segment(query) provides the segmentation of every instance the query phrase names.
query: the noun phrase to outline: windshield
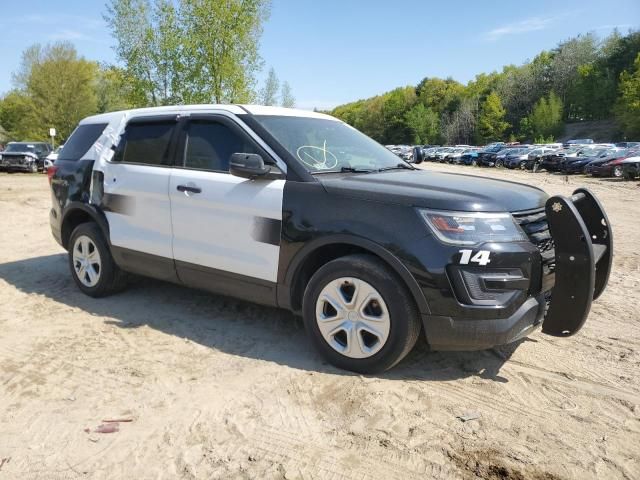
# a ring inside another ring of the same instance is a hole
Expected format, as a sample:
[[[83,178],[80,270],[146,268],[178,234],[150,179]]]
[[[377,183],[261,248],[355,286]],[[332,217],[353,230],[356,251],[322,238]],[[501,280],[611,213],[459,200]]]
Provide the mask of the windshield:
[[[398,157],[384,147],[357,130],[342,122],[326,119],[289,116],[264,116],[260,115],[254,117],[281,145],[311,173],[338,172],[344,169],[375,170],[395,167],[399,164],[411,168]]]
[[[14,152],[35,152],[35,146],[31,144],[19,143],[12,143],[6,146],[5,152],[9,153]]]

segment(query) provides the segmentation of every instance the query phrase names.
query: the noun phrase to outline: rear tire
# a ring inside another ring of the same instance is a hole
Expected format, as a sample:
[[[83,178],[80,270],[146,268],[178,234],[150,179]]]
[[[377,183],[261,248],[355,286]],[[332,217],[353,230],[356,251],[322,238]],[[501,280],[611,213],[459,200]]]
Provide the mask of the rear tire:
[[[394,366],[406,356],[416,343],[421,329],[419,314],[412,297],[399,277],[377,257],[365,254],[356,254],[339,258],[324,265],[312,276],[305,290],[303,302],[303,316],[306,328],[315,346],[326,360],[338,368],[365,374],[382,372]]]
[[[122,290],[126,285],[126,275],[115,263],[100,229],[95,223],[82,223],[74,229],[69,240],[69,251],[68,260],[72,276],[79,289],[84,293],[92,297],[104,297]]]

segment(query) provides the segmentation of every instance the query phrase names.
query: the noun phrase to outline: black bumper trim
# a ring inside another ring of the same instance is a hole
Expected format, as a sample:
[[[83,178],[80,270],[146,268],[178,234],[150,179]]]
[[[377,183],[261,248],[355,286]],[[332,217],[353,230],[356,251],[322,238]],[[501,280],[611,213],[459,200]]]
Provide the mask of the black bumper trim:
[[[543,320],[545,307],[544,296],[540,295],[536,297],[529,297],[510,317],[501,319],[463,319],[440,316],[426,315],[422,316],[427,342],[432,350],[453,350],[468,351],[485,349],[514,342],[526,336],[538,327]]]

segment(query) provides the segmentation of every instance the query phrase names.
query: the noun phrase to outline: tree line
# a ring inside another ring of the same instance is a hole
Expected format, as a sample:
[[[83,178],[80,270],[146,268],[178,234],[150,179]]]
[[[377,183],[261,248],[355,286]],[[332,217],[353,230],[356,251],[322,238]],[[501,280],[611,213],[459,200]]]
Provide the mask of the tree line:
[[[262,89],[257,86],[257,77],[265,65],[258,52],[263,23],[269,16],[270,0],[109,0],[104,17],[114,39],[117,65],[109,65],[82,58],[70,42],[58,42],[46,45],[33,45],[23,52],[21,65],[12,77],[13,89],[0,98],[0,129],[9,140],[46,140],[50,126],[57,128],[59,141],[66,139],[81,119],[89,115],[130,108],[178,104],[211,103],[258,103],[291,107],[296,104],[289,82],[279,80],[274,69],[270,68]]]
[[[481,144],[503,140],[552,141],[562,134],[565,123],[590,120],[616,119],[620,129],[619,138],[640,139],[640,31],[631,31],[625,35],[615,32],[602,40],[593,34],[580,35],[558,44],[556,48],[539,53],[534,59],[523,64],[504,66],[501,72],[481,73],[465,85],[450,78],[425,78],[415,86],[400,87],[384,94],[336,107],[331,113],[384,144]]]

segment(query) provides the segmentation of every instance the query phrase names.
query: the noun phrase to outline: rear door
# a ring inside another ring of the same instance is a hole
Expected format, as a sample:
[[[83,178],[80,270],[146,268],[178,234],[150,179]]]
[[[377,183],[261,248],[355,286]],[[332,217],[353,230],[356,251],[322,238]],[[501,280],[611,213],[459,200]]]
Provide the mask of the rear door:
[[[104,182],[103,208],[109,224],[110,240],[116,251],[116,255],[122,255],[121,248],[130,257],[138,257],[142,254],[164,257],[172,265],[172,237],[170,207],[168,190],[169,186],[171,152],[170,147],[176,131],[176,115],[170,116],[140,118],[129,121],[123,133],[113,158],[103,166]]]
[[[171,202],[173,238],[173,253],[179,277],[183,282],[206,288],[214,284],[219,292],[234,294],[231,285],[248,281],[276,283],[279,256],[284,179],[263,179],[251,180],[237,177],[229,174],[229,158],[234,153],[256,153],[261,155],[266,163],[272,161],[269,156],[248,133],[233,120],[223,115],[209,115],[186,119],[169,184],[169,194]],[[219,283],[220,278],[227,278],[229,282]]]

